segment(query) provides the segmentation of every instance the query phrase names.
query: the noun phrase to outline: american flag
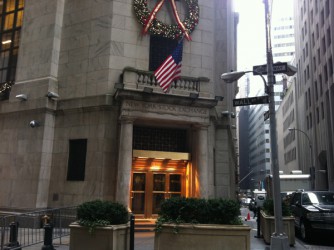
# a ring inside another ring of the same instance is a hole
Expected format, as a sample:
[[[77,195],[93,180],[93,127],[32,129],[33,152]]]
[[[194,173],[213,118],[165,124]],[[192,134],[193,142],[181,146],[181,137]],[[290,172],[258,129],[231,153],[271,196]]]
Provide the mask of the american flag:
[[[165,93],[170,89],[170,86],[173,81],[174,80],[180,77],[181,73],[182,50],[183,46],[183,40],[181,40],[178,44],[174,51],[167,58],[159,67],[154,73],[158,83]]]

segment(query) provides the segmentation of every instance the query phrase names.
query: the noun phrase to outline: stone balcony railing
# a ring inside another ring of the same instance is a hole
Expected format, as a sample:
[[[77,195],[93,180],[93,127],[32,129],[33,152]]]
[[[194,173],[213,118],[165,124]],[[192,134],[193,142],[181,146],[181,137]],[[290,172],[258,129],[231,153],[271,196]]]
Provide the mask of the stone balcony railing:
[[[146,87],[152,88],[154,92],[159,93],[163,93],[163,92],[156,79],[153,71],[148,71],[138,70],[130,67],[126,67],[123,71],[123,79],[124,89],[138,90],[141,91]],[[209,83],[209,79],[205,77],[197,77],[199,78],[192,77],[182,76],[178,79],[173,81],[170,90],[169,94],[176,95],[181,95],[188,96],[192,93],[196,93],[199,97],[210,98]]]

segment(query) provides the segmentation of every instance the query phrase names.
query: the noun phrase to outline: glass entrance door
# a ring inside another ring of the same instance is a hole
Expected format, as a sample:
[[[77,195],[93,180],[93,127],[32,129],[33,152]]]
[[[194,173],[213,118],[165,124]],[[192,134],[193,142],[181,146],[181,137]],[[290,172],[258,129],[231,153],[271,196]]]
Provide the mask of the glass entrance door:
[[[132,183],[131,206],[132,212],[139,217],[147,218],[156,217],[160,210],[161,204],[164,200],[171,197],[182,196],[184,191],[184,174],[182,173],[151,172],[134,172],[132,176]]]

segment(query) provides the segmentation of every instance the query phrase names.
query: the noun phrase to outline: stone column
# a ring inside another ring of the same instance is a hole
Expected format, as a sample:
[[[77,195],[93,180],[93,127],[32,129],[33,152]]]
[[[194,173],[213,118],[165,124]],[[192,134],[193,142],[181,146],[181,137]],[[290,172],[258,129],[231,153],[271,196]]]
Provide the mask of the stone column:
[[[202,125],[198,127],[198,162],[197,161],[199,180],[199,185],[200,197],[203,198],[208,198],[209,196],[209,177],[208,156],[208,126]]]
[[[120,139],[118,167],[117,181],[116,190],[116,201],[121,203],[129,207],[130,189],[131,174],[132,162],[132,152],[133,130],[133,120],[126,118],[127,119],[122,118],[121,123],[121,130]]]

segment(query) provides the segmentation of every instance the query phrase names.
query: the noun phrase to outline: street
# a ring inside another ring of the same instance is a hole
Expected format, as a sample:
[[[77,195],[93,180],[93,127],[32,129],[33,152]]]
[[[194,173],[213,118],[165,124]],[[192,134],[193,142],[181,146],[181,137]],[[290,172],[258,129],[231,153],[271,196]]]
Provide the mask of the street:
[[[315,233],[314,238],[312,242],[308,243],[302,241],[299,236],[297,231],[296,238],[296,245],[299,245],[306,249],[318,249],[325,250],[334,249],[334,237],[328,233],[316,234]],[[254,213],[250,211],[247,207],[242,207],[241,210],[241,215],[243,219],[243,223],[249,225],[252,229],[252,230],[254,237],[258,236],[257,229],[257,218],[254,218]],[[249,211],[250,215],[250,220],[245,220],[247,217]],[[270,248],[269,244],[267,248],[265,249],[270,249]],[[252,247],[250,249],[254,250]]]

